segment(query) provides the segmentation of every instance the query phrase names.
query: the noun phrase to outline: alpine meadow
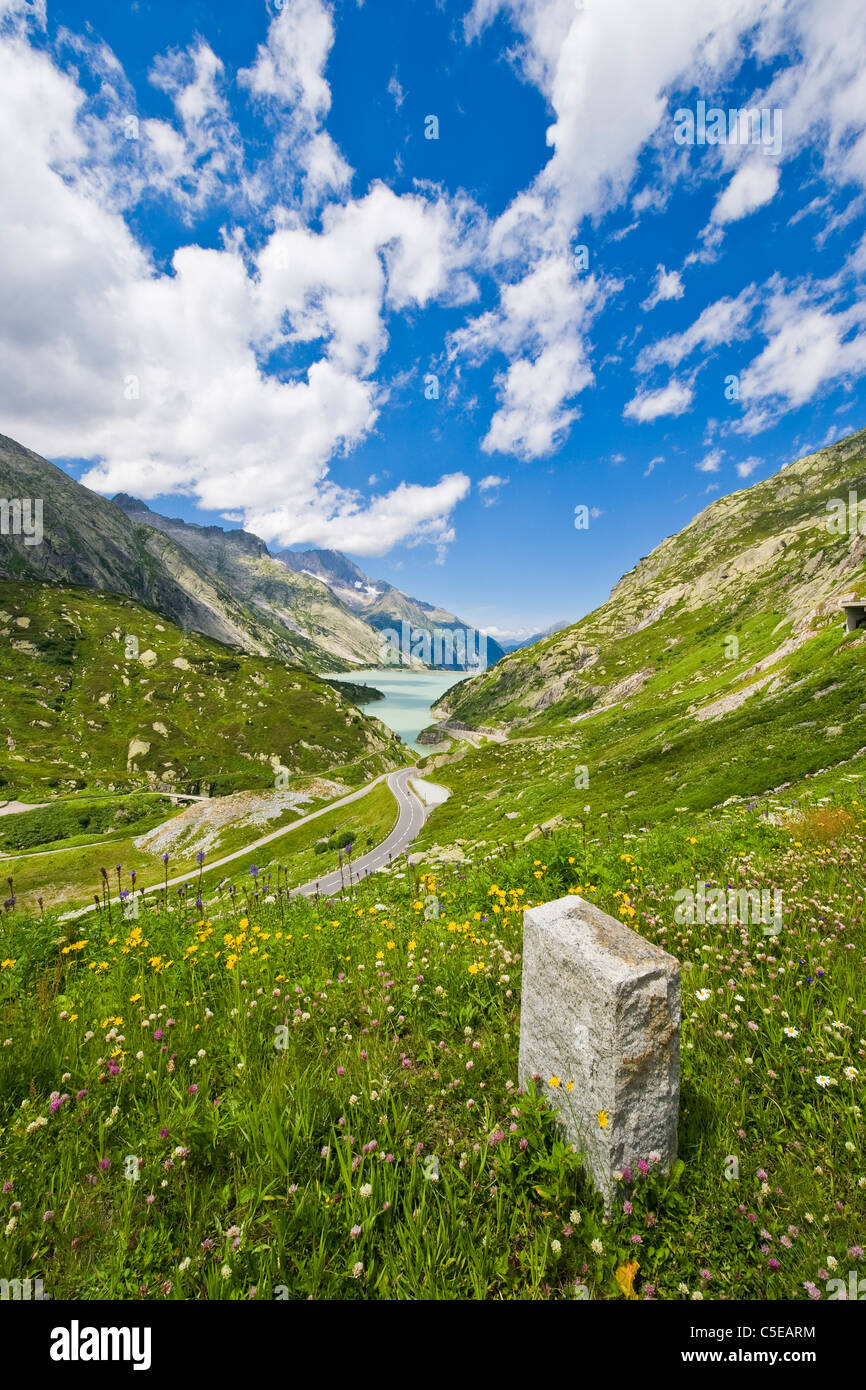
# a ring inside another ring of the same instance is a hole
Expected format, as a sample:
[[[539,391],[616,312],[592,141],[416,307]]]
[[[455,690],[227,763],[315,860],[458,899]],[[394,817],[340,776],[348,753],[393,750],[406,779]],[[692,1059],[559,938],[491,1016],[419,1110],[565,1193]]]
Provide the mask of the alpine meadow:
[[[649,1362],[808,1363],[829,1374],[843,1349],[829,1302],[866,1299],[866,370],[866,11],[857,0],[737,0],[719,12],[681,0],[268,0],[248,6],[0,0],[0,254],[0,987],[0,1303],[32,1304],[20,1335],[39,1362],[121,1361],[156,1374],[244,1367],[250,1336],[276,1355],[288,1327],[274,1305],[397,1303],[596,1303],[609,1353],[635,1302]]]

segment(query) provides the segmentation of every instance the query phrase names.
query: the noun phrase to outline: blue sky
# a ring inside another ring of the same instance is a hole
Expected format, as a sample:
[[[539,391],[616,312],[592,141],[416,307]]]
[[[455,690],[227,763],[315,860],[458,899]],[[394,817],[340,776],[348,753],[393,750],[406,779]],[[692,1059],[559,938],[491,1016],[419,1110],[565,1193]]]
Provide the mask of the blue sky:
[[[253,529],[271,544],[342,548],[369,572],[503,634],[576,618],[602,600],[622,573],[711,501],[864,424],[866,224],[865,8],[859,0],[732,0],[720,11],[681,0],[335,0],[283,0],[283,4],[40,4],[0,0],[0,100],[3,140],[0,254],[17,271],[0,286],[0,428],[108,495],[122,489],[175,516]],[[766,111],[762,130],[736,124],[729,111]],[[576,505],[592,508],[588,530],[573,527]]]

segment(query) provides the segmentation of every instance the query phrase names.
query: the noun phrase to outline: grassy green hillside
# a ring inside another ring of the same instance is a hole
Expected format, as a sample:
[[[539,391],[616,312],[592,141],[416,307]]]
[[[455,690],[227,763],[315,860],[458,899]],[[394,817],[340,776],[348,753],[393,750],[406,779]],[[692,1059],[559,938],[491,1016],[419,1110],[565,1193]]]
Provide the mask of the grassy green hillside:
[[[427,827],[428,840],[515,838],[547,819],[623,810],[636,820],[659,821],[680,808],[696,810],[719,804],[731,796],[754,797],[830,768],[848,776],[861,769],[866,751],[866,632],[846,633],[839,600],[846,595],[866,596],[866,431],[788,467],[773,478],[714,503],[677,536],[668,538],[621,580],[606,603],[576,625],[503,659],[491,671],[449,689],[435,713],[504,740],[472,750],[461,745],[427,763],[455,793]],[[864,533],[833,534],[832,498],[848,501],[849,491],[860,492]]]
[[[0,591],[0,796],[38,802],[79,790],[169,790],[218,794],[248,788],[272,787],[280,767],[288,779],[340,769],[341,779],[355,785],[405,761],[400,744],[379,722],[365,717],[334,689],[308,673],[267,658],[241,654],[207,638],[184,632],[127,598],[80,589],[5,582]]]
[[[234,898],[175,894],[167,912],[157,897],[124,922],[114,883],[112,908],[73,923],[9,912],[0,917],[0,1230],[0,1277],[39,1276],[54,1299],[602,1299],[691,1300],[795,1300],[837,1297],[830,1279],[862,1274],[866,1199],[862,1125],[866,818],[861,800],[840,807],[787,814],[783,825],[738,808],[695,826],[681,817],[632,845],[619,835],[585,850],[579,831],[563,829],[542,845],[413,881],[400,864],[344,902],[295,900],[241,871]],[[684,973],[678,1161],[663,1174],[648,1153],[624,1180],[607,1215],[550,1112],[570,1105],[568,1071],[524,1089],[517,1073],[523,908],[577,891],[678,956]],[[723,925],[675,923],[673,894],[700,873],[715,885],[738,880],[782,889],[785,927],[778,940]],[[428,919],[423,898],[434,892],[442,911]]]

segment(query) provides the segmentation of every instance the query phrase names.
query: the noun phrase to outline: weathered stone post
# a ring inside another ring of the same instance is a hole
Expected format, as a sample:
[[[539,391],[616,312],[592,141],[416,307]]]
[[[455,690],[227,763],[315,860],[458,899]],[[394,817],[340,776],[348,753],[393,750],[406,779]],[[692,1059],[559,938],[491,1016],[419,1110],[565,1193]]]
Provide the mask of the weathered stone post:
[[[582,1153],[597,1190],[609,1201],[615,1186],[614,1172],[657,1153],[665,1167],[676,1157],[679,1085],[680,967],[673,957],[592,904],[573,894],[524,912],[522,995],[518,1078],[523,1085],[536,1073],[551,1104],[559,1108],[561,1125]],[[551,1089],[552,1077],[561,1083]]]

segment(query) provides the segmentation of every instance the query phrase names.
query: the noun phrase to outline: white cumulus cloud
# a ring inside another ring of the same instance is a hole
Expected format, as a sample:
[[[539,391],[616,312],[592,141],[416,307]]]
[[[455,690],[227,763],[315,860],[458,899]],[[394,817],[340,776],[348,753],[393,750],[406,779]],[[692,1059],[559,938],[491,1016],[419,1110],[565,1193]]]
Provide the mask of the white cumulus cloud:
[[[654,390],[638,391],[626,405],[623,413],[626,418],[633,419],[641,423],[647,423],[667,415],[679,416],[687,410],[693,401],[694,394],[693,387],[688,383],[673,379],[665,386]]]
[[[722,225],[739,220],[772,200],[778,190],[780,179],[780,167],[759,154],[741,166],[733,176],[715,204],[712,214],[712,221]]]
[[[369,501],[331,476],[334,458],[360,444],[374,427],[387,392],[373,376],[388,342],[387,317],[440,301],[461,303],[476,292],[465,267],[472,259],[471,214],[433,189],[401,198],[380,184],[359,198],[329,203],[314,227],[307,224],[300,205],[285,206],[274,169],[249,171],[228,103],[223,63],[205,42],[160,57],[151,65],[152,82],[171,98],[175,119],[152,119],[130,108],[130,89],[114,56],[88,39],[71,44],[78,67],[64,68],[59,51],[30,43],[33,12],[9,19],[0,30],[0,123],[17,137],[0,143],[0,174],[5,204],[0,226],[0,258],[17,271],[0,279],[0,403],[6,431],[49,457],[93,460],[82,480],[94,490],[186,495],[205,508],[230,512],[270,542],[344,546],[362,554],[381,554],[394,544],[430,543],[440,553],[453,537],[452,512],[471,487],[467,477],[453,472],[429,486],[400,483]],[[308,183],[323,148],[315,145],[330,96],[324,70],[334,33],[329,9],[317,0],[286,0],[238,93],[288,111],[286,145],[301,149]],[[181,244],[164,268],[138,239],[123,213],[148,181],[151,193],[164,191],[188,218],[214,199],[267,199],[275,228],[255,250],[242,232],[227,232],[219,246]],[[88,65],[98,79],[98,107],[80,75]],[[309,365],[297,370],[291,354],[303,344]],[[125,112],[139,121],[127,139]]]

